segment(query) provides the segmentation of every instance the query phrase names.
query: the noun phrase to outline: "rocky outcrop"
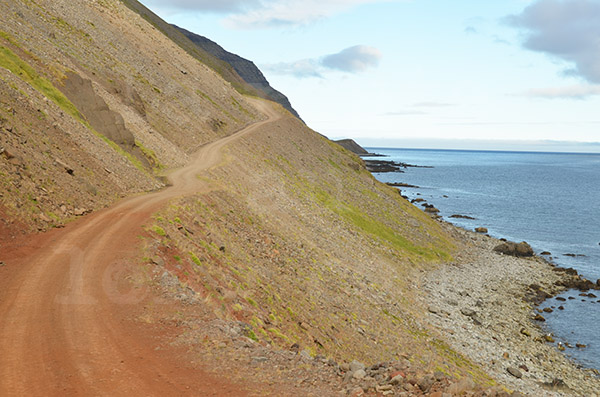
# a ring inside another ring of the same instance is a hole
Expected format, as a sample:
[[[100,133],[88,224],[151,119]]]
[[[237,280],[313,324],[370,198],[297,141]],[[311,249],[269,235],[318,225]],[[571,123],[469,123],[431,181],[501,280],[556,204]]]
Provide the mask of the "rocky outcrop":
[[[362,147],[352,139],[343,139],[341,140],[334,140],[335,143],[354,153],[358,155],[367,155],[370,153]]]
[[[450,216],[450,218],[457,219],[462,219],[475,220],[476,218],[470,216],[458,214],[454,214]]]
[[[120,114],[109,109],[106,103],[94,90],[91,80],[82,77],[78,74],[74,73],[68,73],[61,90],[77,108],[94,129],[124,148],[133,148],[135,144],[135,140],[133,134],[125,127],[125,123],[123,118]]]
[[[61,90],[77,108],[82,115],[96,131],[102,134],[128,152],[134,155],[145,166],[149,166],[149,163],[143,152],[136,146],[134,135],[127,129],[122,115],[110,109],[104,99],[96,93],[91,80],[83,77],[76,73],[68,72]],[[119,92],[124,98],[130,101],[130,105],[138,111],[141,115],[145,114],[143,103],[135,90],[131,89]]]
[[[232,66],[235,71],[243,80],[256,89],[264,94],[264,97],[280,104],[300,120],[300,116],[292,106],[288,98],[283,94],[272,87],[258,67],[251,61],[229,52],[213,41],[203,36],[199,35],[174,25],[172,25],[182,33],[193,43],[208,53]]]
[[[518,243],[510,242],[505,242],[494,247],[494,251],[502,254],[520,257],[530,257],[534,255],[533,250],[529,244],[525,242]]]

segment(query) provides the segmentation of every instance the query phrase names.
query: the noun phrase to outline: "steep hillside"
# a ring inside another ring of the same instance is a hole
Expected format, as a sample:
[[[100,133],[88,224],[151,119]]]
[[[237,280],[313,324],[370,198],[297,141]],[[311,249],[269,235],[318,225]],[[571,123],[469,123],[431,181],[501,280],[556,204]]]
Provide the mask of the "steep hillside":
[[[241,93],[272,100],[281,104],[297,117],[299,117],[286,96],[271,87],[260,71],[252,62],[226,51],[217,44],[201,36],[167,23],[143,5],[136,0],[122,0],[124,4],[137,13],[172,40],[189,54],[214,70]]]
[[[266,79],[263,74],[253,62],[225,50],[221,46],[207,38],[173,25],[195,44],[210,54],[232,66],[235,71],[246,82],[256,89],[263,93],[262,97],[271,100],[280,104],[298,118],[300,118],[299,114],[293,108],[288,98],[283,94],[272,87]]]
[[[402,198],[397,190],[378,183],[365,169],[360,159],[305,127],[301,122],[288,116],[226,148],[227,162],[209,173],[213,192],[176,201],[157,216],[149,228],[157,233],[146,256],[177,274],[181,283],[199,292],[203,302],[213,308],[216,318],[249,323],[251,334],[261,342],[286,348],[296,344],[312,353],[349,361],[356,359],[372,362],[392,360],[402,354],[424,358],[449,372],[473,370],[439,358],[446,352],[430,343],[433,337],[420,323],[421,311],[415,304],[417,277],[420,273],[450,259],[458,243],[431,218]]]
[[[188,154],[207,142],[229,134],[261,117],[234,88],[208,67],[192,57],[119,1],[85,2],[77,3],[62,1],[0,2],[0,13],[4,16],[0,24],[0,144],[1,202],[7,212],[40,229],[62,224],[72,218],[107,205],[123,195],[158,188],[164,185],[156,176],[162,169],[186,163]]]

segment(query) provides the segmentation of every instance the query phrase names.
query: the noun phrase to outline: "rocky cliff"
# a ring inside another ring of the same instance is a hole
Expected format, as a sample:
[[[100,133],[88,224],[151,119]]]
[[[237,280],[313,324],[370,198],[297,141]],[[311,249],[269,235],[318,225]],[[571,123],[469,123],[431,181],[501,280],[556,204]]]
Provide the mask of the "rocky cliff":
[[[285,95],[271,87],[259,68],[251,61],[229,52],[216,43],[207,38],[173,25],[195,44],[210,54],[232,66],[233,68],[242,79],[256,89],[263,93],[262,97],[269,99],[280,104],[294,115],[300,119],[300,116],[292,106],[289,100]]]
[[[356,154],[361,155],[366,155],[370,153],[362,147],[352,139],[341,139],[343,140],[338,140],[334,141],[334,142],[348,150]]]

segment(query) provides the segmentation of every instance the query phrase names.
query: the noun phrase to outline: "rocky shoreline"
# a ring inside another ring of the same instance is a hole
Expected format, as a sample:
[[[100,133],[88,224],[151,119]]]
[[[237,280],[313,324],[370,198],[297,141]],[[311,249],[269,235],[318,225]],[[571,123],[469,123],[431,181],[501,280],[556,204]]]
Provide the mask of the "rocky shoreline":
[[[429,166],[422,166],[400,162],[393,161],[387,160],[380,160],[366,159],[362,158],[368,171],[372,173],[391,173],[389,172],[404,173],[403,169],[410,168],[434,168]],[[361,155],[361,157],[367,156],[372,157],[384,157],[380,155],[376,156],[372,154],[366,155]]]
[[[467,248],[458,254],[454,263],[442,266],[434,271],[423,273],[421,281],[421,302],[427,320],[454,349],[478,364],[500,384],[518,393],[535,396],[568,396],[573,395],[600,396],[600,377],[597,370],[584,368],[564,355],[565,346],[555,342],[553,336],[543,331],[544,312],[537,306],[567,290],[574,289],[590,294],[588,290],[600,290],[600,280],[593,282],[578,275],[576,270],[561,268],[541,257],[535,256],[528,244],[507,242],[490,237],[484,228],[471,232],[443,220],[433,205],[423,203],[423,209],[453,233],[458,233],[466,243]],[[373,173],[390,172],[403,172],[405,168],[418,166],[383,160],[364,160],[368,170]],[[468,216],[455,214],[451,218],[475,219]],[[387,183],[391,186],[408,187],[401,183]],[[567,348],[586,348],[583,343]],[[422,203],[423,199],[415,199],[412,204]],[[559,297],[557,307],[561,302]]]
[[[575,288],[583,291],[600,288],[599,284],[582,278],[574,270],[557,267],[542,258],[533,256],[528,258],[505,255],[493,250],[503,242],[489,236],[464,230],[442,221],[446,228],[454,228],[467,241],[468,249],[457,256],[455,262],[423,275],[421,286],[422,293],[421,302],[427,313],[427,321],[438,330],[453,348],[480,365],[501,384],[525,394],[537,396],[559,396],[574,395],[597,396],[600,389],[600,379],[596,370],[582,368],[559,351],[565,348],[554,343],[552,336],[545,334],[540,325],[544,318],[536,305],[555,296],[566,289]]]

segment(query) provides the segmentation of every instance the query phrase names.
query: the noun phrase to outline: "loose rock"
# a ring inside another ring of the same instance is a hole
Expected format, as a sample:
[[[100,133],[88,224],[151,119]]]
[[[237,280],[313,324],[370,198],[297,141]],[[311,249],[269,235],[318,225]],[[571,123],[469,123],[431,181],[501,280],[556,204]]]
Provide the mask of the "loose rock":
[[[517,378],[522,378],[522,374],[520,370],[514,367],[508,367],[507,370],[508,373]]]

